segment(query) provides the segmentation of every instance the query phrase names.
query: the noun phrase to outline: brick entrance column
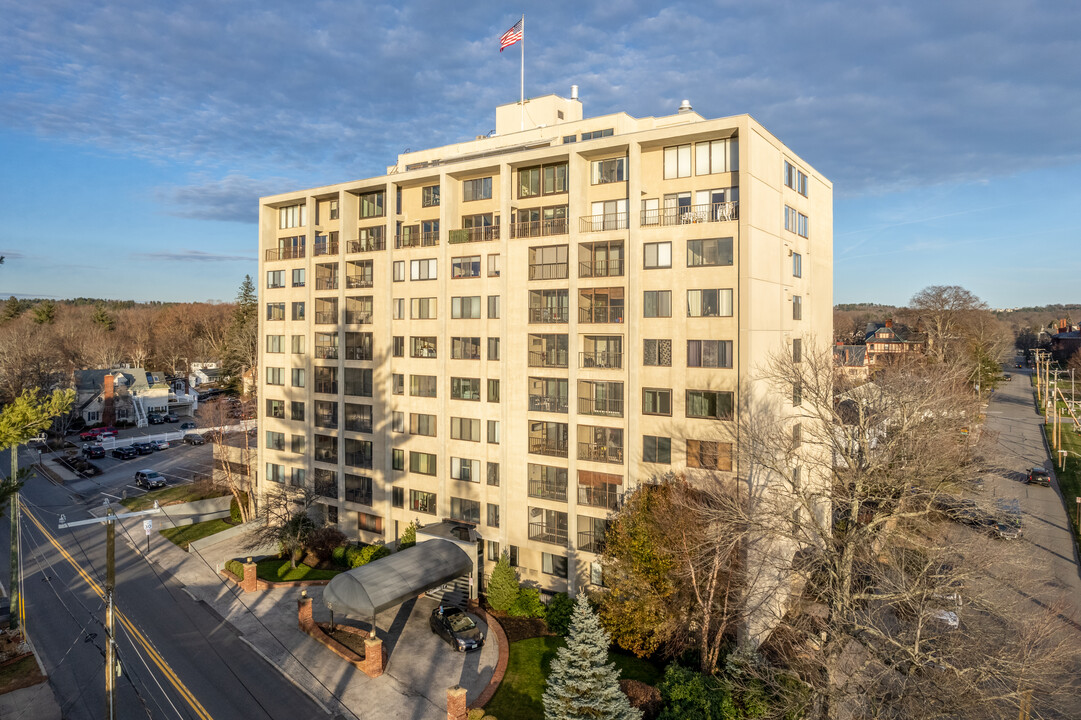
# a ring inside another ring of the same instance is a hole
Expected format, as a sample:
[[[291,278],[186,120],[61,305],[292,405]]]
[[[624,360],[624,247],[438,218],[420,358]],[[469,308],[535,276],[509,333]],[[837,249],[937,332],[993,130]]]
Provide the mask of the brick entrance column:
[[[447,689],[447,720],[467,720],[468,712],[466,697],[466,689],[459,686],[454,686]]]
[[[377,637],[370,637],[365,639],[365,656],[361,668],[368,676],[374,678],[383,675],[383,647],[382,640]]]

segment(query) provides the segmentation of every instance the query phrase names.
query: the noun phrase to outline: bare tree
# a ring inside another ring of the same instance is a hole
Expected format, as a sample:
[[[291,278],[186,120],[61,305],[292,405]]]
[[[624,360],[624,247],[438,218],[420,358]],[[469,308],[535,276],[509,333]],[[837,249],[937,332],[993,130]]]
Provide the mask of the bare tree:
[[[241,521],[245,524],[256,517],[256,474],[255,461],[257,450],[254,437],[247,430],[229,431],[230,426],[250,416],[252,408],[243,408],[237,413],[232,412],[231,403],[223,398],[214,400],[204,405],[202,416],[213,429],[211,435],[214,459],[213,482],[228,491],[233,497],[239,510]]]
[[[910,311],[917,314],[924,331],[927,335],[929,352],[938,362],[945,362],[949,356],[952,348],[963,343],[966,326],[975,313],[988,310],[986,304],[971,292],[959,286],[929,286],[915,294],[910,302]]]
[[[270,544],[278,544],[282,551],[289,555],[292,567],[296,567],[299,554],[311,533],[318,527],[311,517],[310,510],[316,501],[317,497],[313,489],[307,487],[281,486],[267,488],[260,502],[260,508],[258,516],[262,521],[255,531],[249,534],[247,544],[249,548],[264,546]]]

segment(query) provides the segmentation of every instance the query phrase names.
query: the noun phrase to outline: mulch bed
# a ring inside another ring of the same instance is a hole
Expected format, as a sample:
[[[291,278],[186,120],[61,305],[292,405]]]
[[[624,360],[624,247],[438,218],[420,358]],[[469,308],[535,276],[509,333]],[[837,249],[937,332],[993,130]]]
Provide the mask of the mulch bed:
[[[324,626],[323,631],[330,637],[361,657],[365,657],[365,636],[354,632],[347,632],[338,627],[332,630]]]
[[[512,643],[516,641],[535,637],[556,635],[549,631],[544,620],[539,618],[515,617],[508,615],[504,612],[496,611],[489,608],[488,612],[496,618],[506,633],[508,642]]]

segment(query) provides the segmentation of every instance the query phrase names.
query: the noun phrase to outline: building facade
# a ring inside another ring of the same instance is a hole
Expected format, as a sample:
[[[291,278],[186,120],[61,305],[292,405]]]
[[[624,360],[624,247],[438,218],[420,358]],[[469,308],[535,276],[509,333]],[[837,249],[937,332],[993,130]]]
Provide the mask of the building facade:
[[[504,550],[523,577],[552,592],[602,584],[598,560],[608,516],[635,485],[671,471],[704,481],[732,475],[732,419],[742,392],[767,393],[753,373],[771,355],[829,343],[832,336],[832,185],[748,115],[706,120],[686,106],[670,116],[636,119],[624,113],[584,119],[580,101],[550,95],[498,108],[496,134],[451,146],[402,154],[384,176],[268,197],[260,202],[260,488],[313,487],[328,521],[360,540],[393,542],[412,519],[425,524],[448,518],[477,526],[487,573]]]

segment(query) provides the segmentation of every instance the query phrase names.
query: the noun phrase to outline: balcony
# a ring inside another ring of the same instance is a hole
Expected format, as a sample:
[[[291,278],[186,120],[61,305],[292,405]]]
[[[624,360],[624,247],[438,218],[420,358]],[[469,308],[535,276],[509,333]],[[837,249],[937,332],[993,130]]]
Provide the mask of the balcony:
[[[314,355],[318,359],[328,360],[332,359],[337,360],[339,356],[339,350],[338,346],[331,346],[316,346]]]
[[[397,235],[395,239],[395,248],[436,247],[439,243],[439,231],[432,231],[430,232],[423,232],[405,233]]]
[[[373,502],[373,494],[371,489],[351,488],[346,486],[344,498],[346,501],[368,506],[372,506]]]
[[[529,280],[541,280],[564,279],[568,278],[568,263],[548,263],[546,264],[533,264],[529,265]]]
[[[583,531],[577,533],[578,537],[577,542],[577,549],[581,551],[597,554],[603,553],[605,542],[605,538],[604,534],[591,531]]]
[[[339,241],[336,239],[331,239],[321,240],[317,238],[313,246],[313,257],[317,256],[332,255],[337,255],[339,251]]]
[[[626,230],[628,227],[628,219],[629,217],[627,212],[616,212],[580,217],[580,232],[594,232],[618,230]]]
[[[557,235],[564,235],[568,233],[568,221],[565,217],[545,220],[521,222],[510,224],[511,239],[543,237]]]
[[[568,413],[569,400],[568,396],[563,396],[535,395],[531,394],[529,397],[529,411],[536,411],[547,412]]]
[[[582,262],[579,263],[579,278],[602,277],[615,277],[624,275],[624,261],[621,259],[613,259],[600,261]]]
[[[271,261],[297,259],[305,258],[305,248],[303,245],[298,247],[285,247],[266,250],[266,261]]]
[[[334,394],[338,394],[338,385],[337,381],[324,381],[316,380],[314,387],[314,391],[317,393]]]
[[[552,544],[566,546],[567,542],[567,529],[556,526],[546,525],[543,523],[531,523],[529,525],[529,539]]]
[[[373,320],[373,311],[355,311],[345,310],[345,324],[350,325],[372,324]]]
[[[371,452],[344,452],[344,464],[348,466],[359,468],[372,468],[372,457]]]
[[[542,308],[529,308],[529,323],[567,323],[569,318],[569,308],[565,307],[546,307]]]
[[[604,508],[613,511],[618,510],[621,504],[621,494],[617,491],[613,489],[608,489],[613,486],[579,486],[578,491],[578,504],[591,507]]]
[[[579,397],[578,402],[578,413],[585,415],[617,417],[623,417],[623,398],[607,398]]]
[[[594,462],[618,464],[623,464],[623,447],[596,442],[580,442],[578,444],[578,459]]]
[[[319,462],[334,464],[338,464],[338,454],[336,448],[322,448],[316,447],[313,452],[313,459]],[[335,480],[333,485],[334,489],[334,495],[327,495],[325,496],[337,498],[337,485]],[[317,478],[316,483],[316,488],[317,494],[320,482]]]
[[[529,453],[534,454],[566,458],[568,455],[568,444],[566,440],[562,440],[550,439],[542,437],[529,437]]]
[[[334,499],[338,499],[338,487],[336,478],[332,481],[316,481],[314,485],[314,491],[315,495],[327,498]]]
[[[580,368],[611,369],[618,369],[622,368],[622,352],[602,351],[595,352],[580,352]]]
[[[373,361],[373,353],[371,347],[367,346],[358,346],[346,345],[344,359],[356,361]]]
[[[372,276],[358,275],[346,275],[346,289],[372,288],[374,284]]]
[[[567,492],[566,483],[559,484],[531,479],[528,484],[528,497],[566,502],[567,500]]]
[[[624,323],[624,308],[621,306],[600,306],[591,308],[579,308],[579,323]]]
[[[338,314],[335,310],[334,312],[315,312],[315,324],[337,324],[338,320]]]
[[[551,350],[549,351],[529,351],[529,367],[554,368],[568,368],[568,350]]]
[[[738,220],[738,201],[730,201],[678,207],[671,207],[653,210],[644,210],[641,214],[641,226],[657,227],[705,223]]]
[[[385,250],[385,239],[383,235],[382,228],[379,229],[382,231],[366,238],[356,239],[348,241],[346,249],[347,253],[359,253],[379,251]]]
[[[315,289],[318,291],[327,290],[337,290],[339,286],[338,278],[336,276],[332,277],[317,277]]]
[[[492,241],[500,239],[500,226],[496,225],[486,227],[459,229],[449,231],[448,244],[458,244],[476,242]]]

